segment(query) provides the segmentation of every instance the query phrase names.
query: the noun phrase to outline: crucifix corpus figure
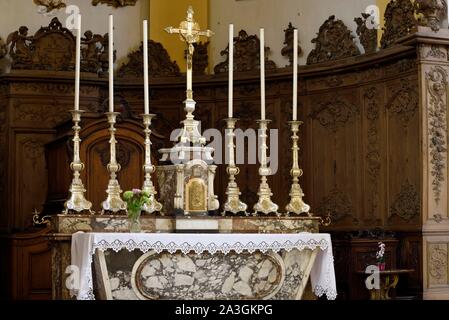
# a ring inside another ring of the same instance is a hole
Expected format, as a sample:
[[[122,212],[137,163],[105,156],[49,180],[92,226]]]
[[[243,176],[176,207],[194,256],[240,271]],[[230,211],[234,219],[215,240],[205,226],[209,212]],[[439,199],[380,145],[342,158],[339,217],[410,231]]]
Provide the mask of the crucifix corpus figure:
[[[179,34],[182,41],[186,42],[188,46],[187,61],[187,99],[193,99],[192,86],[192,57],[194,52],[194,48],[193,44],[199,42],[201,36],[207,37],[209,38],[215,34],[210,30],[201,31],[199,24],[195,21],[193,17],[194,13],[193,8],[190,6],[188,7],[186,21],[181,22],[179,28],[168,27],[164,30],[170,34]]]

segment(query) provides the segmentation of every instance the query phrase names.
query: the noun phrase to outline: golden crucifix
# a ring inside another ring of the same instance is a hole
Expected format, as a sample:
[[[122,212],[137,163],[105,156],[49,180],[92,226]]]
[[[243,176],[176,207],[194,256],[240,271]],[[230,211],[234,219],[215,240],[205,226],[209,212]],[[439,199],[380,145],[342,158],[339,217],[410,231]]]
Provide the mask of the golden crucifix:
[[[181,22],[179,28],[168,27],[164,30],[170,34],[180,34],[180,39],[188,44],[187,61],[187,99],[193,99],[192,90],[192,57],[194,52],[194,48],[193,44],[198,42],[201,36],[210,37],[215,33],[209,30],[201,31],[198,23],[193,19],[194,12],[191,6],[188,7],[186,21]]]

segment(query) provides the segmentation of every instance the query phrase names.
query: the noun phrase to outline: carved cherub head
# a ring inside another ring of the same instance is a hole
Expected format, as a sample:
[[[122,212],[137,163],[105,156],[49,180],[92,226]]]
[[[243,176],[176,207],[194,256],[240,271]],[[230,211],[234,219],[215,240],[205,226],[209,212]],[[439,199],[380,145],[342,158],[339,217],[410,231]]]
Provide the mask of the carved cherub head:
[[[23,36],[27,36],[28,32],[28,28],[25,26],[21,26],[19,29],[19,34]]]
[[[92,31],[89,30],[85,32],[84,35],[86,39],[87,40],[88,40],[92,39],[93,35]]]

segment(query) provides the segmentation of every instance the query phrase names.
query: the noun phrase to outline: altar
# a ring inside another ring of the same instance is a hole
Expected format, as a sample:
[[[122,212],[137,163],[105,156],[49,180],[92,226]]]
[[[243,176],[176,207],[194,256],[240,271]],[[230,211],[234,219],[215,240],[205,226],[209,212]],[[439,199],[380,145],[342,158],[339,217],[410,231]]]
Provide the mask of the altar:
[[[303,173],[299,166],[299,129],[302,124],[298,119],[297,86],[293,88],[292,120],[287,122],[292,134],[289,202],[281,207],[274,202],[269,177],[277,173],[272,168],[270,134],[265,101],[265,57],[264,30],[260,29],[261,114],[255,122],[258,126],[259,175],[260,181],[251,209],[246,202],[236,180],[240,172],[236,158],[245,152],[235,143],[237,119],[233,117],[233,24],[229,30],[229,67],[228,116],[226,120],[225,141],[226,159],[227,186],[225,199],[220,202],[215,192],[217,168],[221,164],[215,157],[216,149],[210,146],[201,128],[201,121],[194,118],[196,103],[193,97],[193,75],[192,56],[200,37],[211,37],[214,33],[209,30],[202,31],[193,16],[194,10],[189,6],[186,19],[177,28],[169,27],[165,29],[168,33],[178,35],[187,46],[186,97],[184,101],[185,118],[174,137],[172,148],[159,148],[161,157],[156,166],[152,157],[151,126],[156,114],[149,113],[148,50],[147,21],[143,23],[144,107],[143,122],[143,186],[123,192],[119,182],[121,167],[118,147],[117,121],[120,113],[115,111],[114,92],[113,50],[109,50],[109,110],[106,114],[109,134],[109,152],[103,160],[109,175],[105,198],[99,211],[93,210],[96,206],[88,200],[82,179],[85,166],[80,157],[82,112],[79,108],[79,90],[75,89],[75,108],[72,112],[73,126],[73,160],[70,167],[74,175],[69,190],[70,196],[65,203],[63,212],[52,217],[52,260],[53,298],[58,299],[146,300],[169,299],[228,300],[269,299],[298,300],[303,298],[309,285],[315,296],[334,300],[337,294],[330,234],[319,234],[319,224],[329,224],[327,217],[314,217],[309,206],[303,201],[304,193],[298,181]],[[109,48],[113,48],[113,16],[109,16]],[[79,46],[78,42],[75,84],[79,87]],[[293,82],[298,83],[297,56],[294,60]],[[80,36],[81,20],[79,16],[77,32]],[[297,29],[293,41],[298,42]]]
[[[331,240],[328,234],[299,233],[295,234],[168,234],[146,233],[88,233],[78,232],[73,235],[71,248],[72,266],[79,270],[79,283],[73,283],[75,288],[72,293],[78,299],[134,300],[177,299],[191,300],[230,299],[234,300],[249,299],[265,300],[269,299],[284,300],[301,299],[310,278],[312,289],[316,296],[324,296],[328,299],[336,299],[336,289]]]

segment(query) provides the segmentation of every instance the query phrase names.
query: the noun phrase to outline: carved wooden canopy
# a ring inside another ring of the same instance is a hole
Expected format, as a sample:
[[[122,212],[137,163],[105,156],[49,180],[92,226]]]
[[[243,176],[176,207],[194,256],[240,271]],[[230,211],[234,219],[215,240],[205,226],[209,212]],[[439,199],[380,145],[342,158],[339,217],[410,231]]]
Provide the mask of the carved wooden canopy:
[[[156,77],[177,76],[181,73],[176,61],[171,61],[170,57],[168,53],[161,43],[150,40],[148,41],[149,71],[150,77]],[[141,44],[138,50],[130,53],[128,56],[129,61],[120,67],[118,74],[119,77],[136,77],[138,78],[143,77],[143,44]]]
[[[312,43],[315,43],[316,47],[310,53],[307,59],[307,64],[312,64],[345,58],[347,57],[359,55],[360,52],[353,40],[354,38],[351,34],[351,32],[341,20],[337,20],[333,14],[326,20],[320,28],[317,37],[312,40]]]
[[[241,72],[255,70],[260,68],[260,39],[255,35],[249,36],[245,30],[240,30],[238,37],[234,37],[234,70],[237,72]],[[221,51],[221,55],[226,57],[225,61],[215,66],[214,71],[216,74],[223,73],[228,71],[229,57],[229,46],[227,46],[225,50]],[[265,56],[265,70],[276,69],[276,64]],[[270,48],[265,46],[265,52],[267,57],[270,52]]]

